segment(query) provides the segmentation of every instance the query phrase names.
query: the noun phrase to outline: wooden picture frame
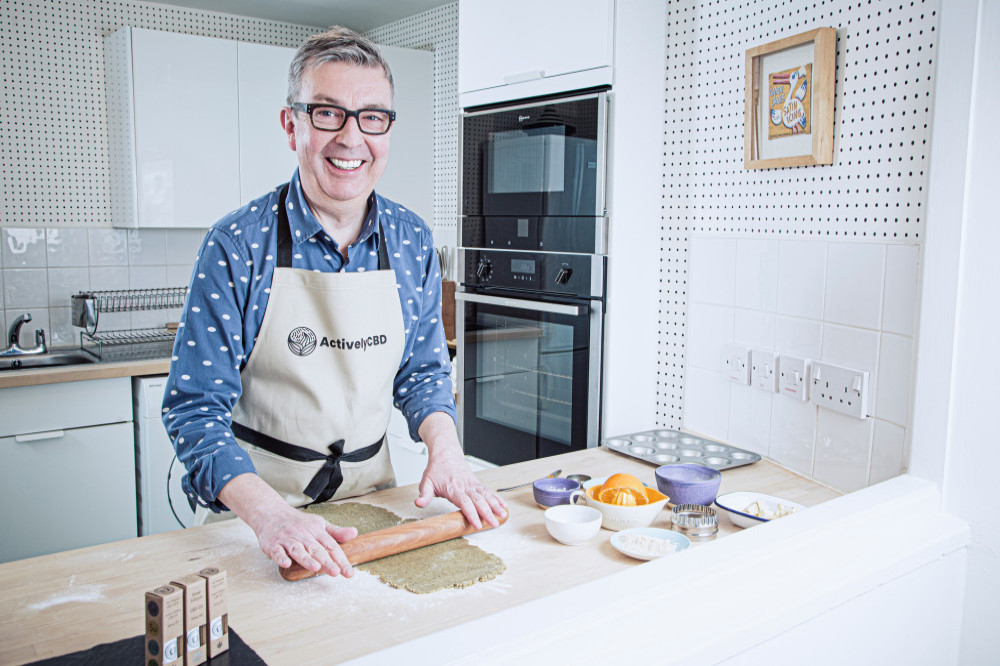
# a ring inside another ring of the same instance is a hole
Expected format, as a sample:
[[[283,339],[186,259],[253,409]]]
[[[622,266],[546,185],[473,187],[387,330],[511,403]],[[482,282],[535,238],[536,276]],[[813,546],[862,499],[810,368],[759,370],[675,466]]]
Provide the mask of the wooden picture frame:
[[[833,164],[833,139],[837,28],[817,28],[746,50],[744,169],[755,169],[828,164]]]

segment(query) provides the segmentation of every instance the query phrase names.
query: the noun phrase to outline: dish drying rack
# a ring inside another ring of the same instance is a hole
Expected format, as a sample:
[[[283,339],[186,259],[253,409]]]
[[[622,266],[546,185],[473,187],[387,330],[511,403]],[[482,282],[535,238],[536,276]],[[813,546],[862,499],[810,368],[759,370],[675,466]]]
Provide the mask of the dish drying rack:
[[[183,307],[188,291],[187,287],[79,292],[72,296],[72,325],[85,329],[80,334],[81,348],[102,360],[136,360],[169,357],[172,352],[176,329],[166,325],[162,327],[114,330],[97,333],[101,313],[116,313],[178,308]]]

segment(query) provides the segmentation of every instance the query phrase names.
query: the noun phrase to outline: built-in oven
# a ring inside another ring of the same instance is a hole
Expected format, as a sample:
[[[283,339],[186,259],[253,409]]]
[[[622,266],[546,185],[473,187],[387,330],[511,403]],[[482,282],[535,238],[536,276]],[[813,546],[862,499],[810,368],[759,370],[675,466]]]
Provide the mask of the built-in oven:
[[[600,424],[601,354],[603,340],[605,261],[604,255],[541,253],[473,249],[459,249],[459,263],[464,273],[463,289],[456,294],[458,305],[456,332],[459,341],[458,370],[460,381],[460,426],[466,454],[501,465],[597,446]]]
[[[601,374],[605,301],[607,220],[605,204],[608,98],[606,91],[589,91],[565,96],[467,110],[461,117],[459,265],[456,320],[460,436],[466,453],[496,464],[507,464],[597,446],[600,435]]]

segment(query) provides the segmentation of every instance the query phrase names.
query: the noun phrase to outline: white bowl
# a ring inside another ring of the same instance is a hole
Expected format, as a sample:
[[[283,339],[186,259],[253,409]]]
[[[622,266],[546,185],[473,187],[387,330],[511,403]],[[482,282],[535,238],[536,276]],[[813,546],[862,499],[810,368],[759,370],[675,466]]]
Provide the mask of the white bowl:
[[[757,492],[738,491],[719,496],[715,501],[716,506],[724,510],[734,524],[743,528],[751,527],[765,522],[769,522],[772,518],[757,516],[746,512],[747,507],[756,501],[764,506],[767,511],[775,514],[779,513],[781,507],[796,512],[806,509],[803,505],[787,500]]]
[[[564,504],[549,508],[544,512],[545,526],[550,535],[558,541],[566,545],[579,545],[593,538],[600,530],[602,523],[602,514],[597,510],[587,506]]]

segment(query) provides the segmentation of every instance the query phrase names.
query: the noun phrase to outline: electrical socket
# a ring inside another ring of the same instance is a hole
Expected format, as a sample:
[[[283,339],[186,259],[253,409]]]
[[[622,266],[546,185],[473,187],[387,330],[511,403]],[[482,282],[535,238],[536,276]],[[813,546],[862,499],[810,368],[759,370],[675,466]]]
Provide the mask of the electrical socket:
[[[810,369],[810,400],[820,406],[865,420],[868,416],[869,389],[869,372],[855,370],[819,361],[812,361]]]
[[[778,359],[778,391],[780,395],[803,401],[807,400],[809,384],[806,380],[808,376],[808,368],[811,361],[787,355],[780,355]]]
[[[774,351],[758,349],[751,349],[751,385],[755,388],[762,389],[773,393],[777,391],[777,382],[778,376],[776,371],[778,359],[778,354]]]
[[[739,384],[746,385],[750,384],[750,348],[742,345],[728,344],[724,348],[722,363],[722,372],[729,380]]]

